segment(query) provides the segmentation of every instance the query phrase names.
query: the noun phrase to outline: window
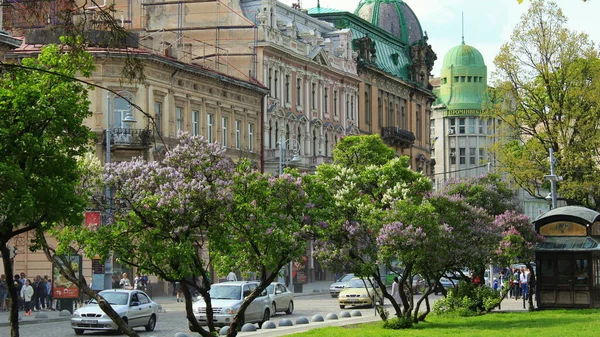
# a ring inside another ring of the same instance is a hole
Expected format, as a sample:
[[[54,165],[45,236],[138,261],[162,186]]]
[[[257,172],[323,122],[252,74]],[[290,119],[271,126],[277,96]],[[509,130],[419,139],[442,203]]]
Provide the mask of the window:
[[[337,90],[334,90],[333,102],[334,102],[333,108],[334,112],[334,116],[338,116],[338,104],[337,99],[338,94]]]
[[[382,127],[383,125],[383,106],[382,99],[381,97],[382,93],[383,92],[379,91],[378,104],[378,127]]]
[[[176,106],[176,125],[177,131],[182,131],[183,129],[183,108],[178,106],[177,108]]]
[[[254,150],[254,128],[253,124],[248,124],[248,148],[250,152],[253,152]]]
[[[346,112],[346,118],[349,119],[350,117],[350,95],[348,94],[346,94],[346,104],[345,108]]]
[[[311,107],[314,111],[316,108],[316,83],[312,83],[311,103]]]
[[[279,98],[278,81],[279,75],[279,71],[276,70],[275,72],[274,83],[274,96],[275,98]]]
[[[239,150],[241,147],[241,121],[237,120],[235,122],[235,148]]]
[[[475,165],[476,163],[476,148],[469,148],[469,164],[471,165]]]
[[[273,88],[273,81],[272,70],[270,67],[268,70],[268,85],[270,90],[270,94],[272,97],[274,93]]]
[[[493,126],[492,120],[487,120],[487,134],[491,135],[494,134],[493,129],[494,129]]]
[[[475,118],[467,118],[467,132],[470,134],[474,134],[475,132]]]
[[[163,134],[162,133],[162,102],[155,102],[155,120],[156,133],[159,135]]]
[[[422,107],[421,105],[417,105],[416,112],[416,138],[418,139],[422,139],[422,130],[423,126],[422,125]]]
[[[404,129],[408,129],[407,124],[408,124],[407,120],[407,116],[405,111],[405,107],[406,103],[404,100],[404,104],[401,106],[400,111],[401,118],[400,123],[400,127]]]
[[[484,134],[484,128],[485,124],[483,120],[479,119],[477,119],[478,127],[478,134]]]
[[[456,163],[456,148],[450,148],[450,163],[451,165],[455,165]]]
[[[352,94],[350,97],[350,119],[354,120],[354,97]]]
[[[435,141],[435,121],[436,120],[432,119],[430,121],[430,130],[431,144],[433,147],[433,145]]]
[[[328,111],[329,101],[329,88],[325,88],[324,93],[324,113],[328,114],[326,113],[330,112]]]
[[[194,136],[198,136],[199,134],[199,121],[200,115],[199,111],[192,111],[192,135]]]
[[[364,97],[365,103],[364,101],[365,106],[364,111],[365,109],[365,122],[370,125],[371,124],[372,116],[371,108],[370,104],[369,93],[367,92],[365,92],[365,99]]]
[[[302,106],[302,81],[299,77],[297,80],[297,104],[298,106]]]
[[[479,148],[479,163],[483,163],[485,158],[485,152],[484,148]]]
[[[465,118],[459,118],[458,121],[458,133],[461,134],[465,134]]]
[[[132,108],[129,102],[125,99],[120,97],[116,97],[113,102],[114,105],[113,108],[112,120],[109,128],[125,128],[126,124],[121,121],[126,117],[126,116],[129,111],[133,112]]]
[[[459,148],[459,164],[463,165],[466,164],[466,149],[464,148]]]
[[[227,132],[228,122],[228,118],[226,117],[222,117],[222,135],[222,140],[221,142],[224,147],[227,147],[228,145],[228,136]]]
[[[288,73],[285,77],[285,102],[288,103],[290,102],[290,76]]]
[[[214,122],[214,115],[212,114],[208,114],[207,117],[207,140],[212,143],[214,140],[213,130]]]
[[[388,121],[387,125],[390,127],[394,126],[394,112],[392,99],[391,97],[388,103]]]

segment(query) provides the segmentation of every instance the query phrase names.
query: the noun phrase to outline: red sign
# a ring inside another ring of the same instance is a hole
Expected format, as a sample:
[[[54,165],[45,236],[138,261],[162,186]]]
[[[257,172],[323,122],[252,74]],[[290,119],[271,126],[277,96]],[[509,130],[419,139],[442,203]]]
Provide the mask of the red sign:
[[[73,283],[64,277],[60,274],[58,266],[54,265],[53,268],[52,278],[53,278],[52,288],[53,298],[57,299],[64,298],[79,298],[79,289],[76,284]],[[80,279],[82,277],[81,268],[81,256],[69,256],[68,260],[72,269]]]
[[[88,227],[94,228],[99,227],[101,223],[100,224],[101,213],[97,211],[88,211],[90,212],[85,212],[85,225]]]

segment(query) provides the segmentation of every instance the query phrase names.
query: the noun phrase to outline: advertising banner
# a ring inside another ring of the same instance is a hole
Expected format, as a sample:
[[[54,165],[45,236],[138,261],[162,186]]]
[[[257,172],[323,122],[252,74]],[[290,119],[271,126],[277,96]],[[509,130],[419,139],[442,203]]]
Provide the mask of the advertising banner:
[[[54,265],[52,273],[52,291],[54,299],[74,299],[79,298],[80,290],[75,284],[68,280],[60,274],[58,266]],[[71,265],[72,269],[76,271],[80,279],[82,276],[82,258],[80,255],[68,256],[67,259]]]

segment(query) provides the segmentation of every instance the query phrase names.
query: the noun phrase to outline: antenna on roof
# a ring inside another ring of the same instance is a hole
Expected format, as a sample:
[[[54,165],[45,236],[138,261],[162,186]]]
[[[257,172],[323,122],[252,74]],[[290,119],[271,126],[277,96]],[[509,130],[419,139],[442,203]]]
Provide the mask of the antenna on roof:
[[[317,8],[320,8],[320,0],[317,0]]]
[[[464,39],[464,12],[461,12],[462,18],[462,42],[463,46],[465,44]]]

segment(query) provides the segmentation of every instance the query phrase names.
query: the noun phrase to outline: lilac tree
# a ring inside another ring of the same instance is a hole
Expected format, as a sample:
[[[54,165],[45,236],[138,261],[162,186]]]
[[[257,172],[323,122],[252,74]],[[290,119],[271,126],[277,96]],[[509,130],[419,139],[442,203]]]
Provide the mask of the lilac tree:
[[[247,275],[256,273],[260,283],[253,293],[245,299],[229,329],[228,336],[235,336],[246,308],[279,274],[281,269],[291,261],[298,261],[306,251],[307,244],[313,237],[313,224],[318,221],[319,212],[307,190],[315,192],[319,189],[315,180],[306,175],[301,175],[293,171],[288,171],[278,176],[262,173],[251,168],[250,162],[242,161],[238,165],[234,174],[232,187],[233,199],[222,221],[221,235],[211,236],[211,252],[214,256],[214,265],[223,275],[232,270],[238,270]],[[320,204],[318,208],[327,208],[326,204]],[[287,310],[293,312],[293,302]],[[312,193],[312,196],[318,197],[318,193]]]

